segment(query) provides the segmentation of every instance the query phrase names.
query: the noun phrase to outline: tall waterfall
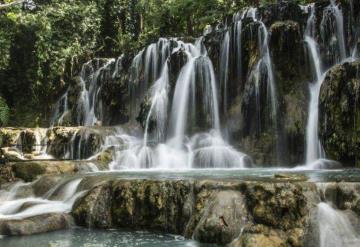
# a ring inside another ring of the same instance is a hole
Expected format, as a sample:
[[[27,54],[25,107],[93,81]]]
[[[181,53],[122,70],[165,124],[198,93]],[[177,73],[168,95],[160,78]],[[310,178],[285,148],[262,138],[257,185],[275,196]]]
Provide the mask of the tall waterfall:
[[[225,115],[227,111],[228,99],[228,81],[229,69],[230,49],[230,34],[227,30],[223,39],[220,51],[220,74],[221,78],[220,79],[220,83],[223,93],[222,98],[223,96],[223,111]]]
[[[309,116],[308,119],[306,141],[307,139],[306,154],[306,163],[309,164],[315,161],[320,158],[324,158],[322,154],[322,147],[319,138],[318,129],[319,107],[319,98],[320,90],[323,79],[323,73],[322,73],[320,57],[319,53],[319,49],[314,39],[309,36],[305,36],[305,41],[308,46],[310,51],[311,59],[315,73],[316,82],[309,85],[310,91]]]
[[[329,68],[345,60],[346,58],[346,51],[344,37],[343,17],[342,12],[336,4],[334,0],[331,0],[330,5],[324,9],[323,15],[320,26],[322,44],[327,52],[334,55],[331,60],[323,64],[318,43],[316,41],[315,21],[316,16],[314,4],[309,5],[310,12],[306,27],[304,40],[308,49],[313,73],[314,82],[310,84],[310,92],[309,113],[306,134],[306,163],[310,166],[316,162],[319,159],[326,158],[319,138],[318,128],[319,112],[319,99],[321,86],[327,71],[323,67]],[[331,40],[331,43],[324,43],[330,40]]]

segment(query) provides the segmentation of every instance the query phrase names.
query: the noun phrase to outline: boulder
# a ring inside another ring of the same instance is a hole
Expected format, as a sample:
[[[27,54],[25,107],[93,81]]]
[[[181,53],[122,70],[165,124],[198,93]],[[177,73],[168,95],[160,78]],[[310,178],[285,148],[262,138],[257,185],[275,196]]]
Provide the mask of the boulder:
[[[0,235],[20,236],[25,235],[29,235],[59,230],[68,228],[72,223],[72,219],[70,215],[64,214],[47,214],[43,215],[35,216],[28,218],[24,219],[8,220],[0,220]]]
[[[319,132],[326,154],[329,159],[337,160],[346,166],[355,166],[360,167],[360,80],[360,61],[355,62],[346,62],[331,69],[327,74],[323,82],[321,87],[319,107]]]

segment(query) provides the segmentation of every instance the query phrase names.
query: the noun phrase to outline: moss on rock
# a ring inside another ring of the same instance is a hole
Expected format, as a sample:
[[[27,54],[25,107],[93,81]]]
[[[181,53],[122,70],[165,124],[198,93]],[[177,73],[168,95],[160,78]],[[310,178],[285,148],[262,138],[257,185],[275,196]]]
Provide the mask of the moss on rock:
[[[320,113],[319,117],[320,135],[325,150],[328,158],[339,161],[344,165],[360,167],[360,80],[360,61],[355,62],[349,62],[336,66],[328,72],[321,87],[320,98]]]

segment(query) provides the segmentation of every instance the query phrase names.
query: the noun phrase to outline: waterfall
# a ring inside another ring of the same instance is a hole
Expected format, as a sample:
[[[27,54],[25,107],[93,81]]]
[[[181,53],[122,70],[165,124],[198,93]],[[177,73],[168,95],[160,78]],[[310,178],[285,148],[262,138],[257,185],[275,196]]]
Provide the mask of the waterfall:
[[[306,163],[310,168],[312,163],[314,163],[320,159],[325,158],[324,152],[319,137],[318,129],[319,113],[319,99],[321,86],[326,74],[324,70],[318,45],[315,39],[316,35],[315,30],[315,5],[312,4],[308,7],[311,11],[307,23],[304,40],[308,48],[315,82],[310,84],[310,91],[309,114],[306,132]],[[324,9],[323,16],[320,26],[323,41],[329,36],[336,41],[337,48],[334,50],[331,44],[324,44],[327,50],[339,55],[329,64],[327,66],[333,66],[345,60],[346,58],[346,51],[344,39],[343,20],[342,12],[336,4],[334,0],[331,0],[331,4]]]
[[[220,50],[220,79],[221,77],[220,83],[223,93],[222,98],[223,96],[223,111],[225,115],[227,111],[228,99],[227,93],[228,95],[228,83],[229,69],[230,41],[230,36],[229,31],[226,31],[225,35],[222,42]]]
[[[326,47],[327,53],[328,55],[332,54],[332,61],[328,61],[330,62],[329,66],[333,66],[334,64],[339,63],[343,61],[347,58],[346,52],[344,30],[344,25],[343,16],[342,12],[336,4],[335,0],[331,0],[330,5],[325,8],[323,12],[323,17],[320,26],[320,32],[323,46]]]
[[[331,205],[327,203],[321,202],[318,206],[317,220],[319,225],[320,243],[320,247],[336,247],[341,246],[354,247],[360,245],[360,238],[359,233],[356,232],[350,221],[349,216],[344,213],[334,209]]]
[[[130,70],[130,78],[128,86],[128,90],[130,95],[130,121],[134,121],[137,116],[136,114],[138,113],[140,106],[140,101],[145,94],[145,89],[141,88],[143,90],[139,90],[140,86],[139,87],[142,67],[142,61],[145,50],[143,49],[136,55],[132,61],[131,67]]]
[[[84,64],[81,71],[80,80],[80,84],[81,90],[77,105],[78,116],[77,120],[79,125],[90,126],[97,124],[101,124],[103,114],[102,111],[102,104],[99,95],[101,89],[100,76],[105,72],[110,72],[110,67],[115,61],[115,59],[108,59],[102,62],[99,58],[94,61],[92,60]]]
[[[188,106],[190,99],[189,100],[190,92],[190,86],[194,91],[194,85],[195,77],[194,70],[196,58],[192,57],[181,71],[177,80],[174,95],[172,106],[173,106],[171,118],[171,126],[173,126],[174,132],[174,145],[179,148],[182,146],[185,135],[185,130],[188,119]],[[192,102],[192,106],[195,106],[194,102]]]
[[[333,8],[336,20],[336,36],[337,36],[340,53],[340,58],[342,62],[347,57],[346,52],[345,42],[344,27],[343,15],[342,12],[336,4],[335,0],[331,0],[331,7]]]
[[[240,82],[242,81],[242,37],[242,20],[244,17],[244,16],[245,11],[243,14],[237,13],[234,18],[234,22],[236,23],[234,27],[234,43],[236,47],[236,55],[237,61],[236,59],[237,67],[237,76]]]
[[[46,129],[36,128],[34,131],[35,142],[35,146],[34,151],[35,151],[34,156],[34,158],[39,159],[53,159],[54,157],[48,154],[47,153],[47,144],[48,142],[47,131]]]
[[[22,195],[17,193],[20,187],[31,187],[39,181],[34,181],[33,183],[23,184],[15,184],[10,190],[11,195],[10,195],[4,200],[0,202],[0,220],[18,219],[22,219],[34,216],[52,213],[70,213],[73,204],[77,198],[83,194],[83,192],[79,191],[79,186],[82,180],[80,177],[73,179],[62,181],[43,195],[39,197],[29,196],[24,198]]]
[[[146,168],[165,169],[212,168],[216,167],[229,168],[241,168],[250,163],[250,159],[244,154],[237,151],[225,142],[221,135],[217,83],[214,69],[203,42],[203,38],[198,38],[194,44],[186,43],[176,40],[172,40],[172,46],[164,45],[164,39],[145,49],[147,54],[154,54],[153,49],[158,49],[162,55],[158,57],[158,65],[162,64],[161,73],[151,79],[157,78],[147,92],[151,102],[150,107],[146,117],[143,139],[118,132],[105,141],[105,146],[122,146],[115,149],[114,161],[110,166],[111,170],[124,169],[142,169]],[[187,61],[179,71],[173,91],[173,100],[169,103],[169,75],[168,60],[170,55],[178,52],[185,54]],[[197,110],[201,110],[206,115],[208,132],[192,135],[191,128],[198,128]],[[148,78],[155,71],[154,67],[143,63],[153,64],[155,57],[143,61],[139,57],[146,56],[142,51],[142,55],[137,55],[132,64],[137,64],[152,71],[148,73]],[[140,79],[141,75],[140,69],[135,73]],[[156,137],[153,142],[148,139],[153,135]],[[155,128],[151,130],[152,123],[155,123]],[[170,46],[172,51],[167,51]],[[136,83],[140,83],[139,79]],[[168,118],[169,109],[170,113]]]
[[[315,72],[316,80],[314,84],[310,84],[310,93],[309,114],[307,127],[306,140],[307,143],[306,148],[306,163],[309,164],[316,161],[320,158],[324,158],[321,154],[322,147],[319,138],[318,129],[319,107],[319,97],[321,85],[323,81],[323,75],[321,67],[321,61],[318,48],[316,42],[310,37],[306,35],[305,41],[309,48],[310,52],[311,59],[313,66]]]
[[[263,62],[266,68],[267,78],[267,85],[268,89],[267,92],[270,92],[270,97],[272,113],[272,121],[275,122],[275,126],[276,126],[277,114],[277,99],[275,86],[275,82],[273,72],[272,64],[270,56],[269,48],[268,43],[268,32],[266,27],[264,23],[260,21],[259,36],[259,42],[261,49],[261,55],[262,57],[259,62],[259,67]]]
[[[201,55],[201,50],[197,49],[195,53],[187,52],[188,61],[182,69],[176,83],[172,105],[170,125],[172,129],[173,134],[171,142],[175,147],[180,148],[183,144],[187,125],[189,121],[188,117],[195,113],[196,109],[195,100],[195,90],[196,86],[195,83],[201,84],[204,90],[203,93],[204,106],[210,113],[212,121],[212,126],[216,131],[220,132],[219,106],[218,104],[216,82],[215,74],[211,60],[205,55]]]
[[[156,120],[156,132],[157,141],[163,141],[165,137],[165,132],[167,116],[168,106],[168,98],[169,82],[168,67],[167,63],[165,63],[162,74],[158,80],[154,84],[151,90],[151,99],[152,103],[146,120],[144,138],[144,146],[146,146],[148,142],[148,131],[151,117],[154,113]]]
[[[57,103],[56,103],[54,112],[50,121],[50,127],[52,127],[56,125],[62,125],[63,123],[64,118],[69,111],[68,106],[68,89],[65,94],[62,96],[60,98]]]

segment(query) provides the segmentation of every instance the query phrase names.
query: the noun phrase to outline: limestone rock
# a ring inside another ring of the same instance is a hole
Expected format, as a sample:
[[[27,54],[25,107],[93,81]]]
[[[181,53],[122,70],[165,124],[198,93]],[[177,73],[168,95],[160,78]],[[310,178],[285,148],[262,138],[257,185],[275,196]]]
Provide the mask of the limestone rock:
[[[35,216],[25,219],[19,220],[0,220],[0,235],[10,235],[14,236],[25,235],[30,235],[39,233],[43,233],[68,228],[71,224],[72,220],[70,216],[66,214],[47,214],[43,215]]]
[[[360,166],[360,91],[360,61],[337,65],[327,73],[321,88],[320,96],[319,125],[320,129],[319,131],[322,142],[328,158],[339,161],[344,165],[351,166]]]

